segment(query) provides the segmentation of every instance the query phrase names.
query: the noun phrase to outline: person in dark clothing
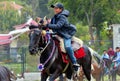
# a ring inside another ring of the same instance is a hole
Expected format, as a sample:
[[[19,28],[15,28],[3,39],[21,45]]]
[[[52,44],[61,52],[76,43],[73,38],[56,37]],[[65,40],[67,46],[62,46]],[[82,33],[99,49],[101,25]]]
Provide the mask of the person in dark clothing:
[[[52,8],[54,8],[54,12],[55,14],[53,18],[52,18],[50,23],[49,24],[46,22],[43,23],[44,26],[49,28],[53,30],[53,32],[56,32],[58,36],[62,37],[64,40],[64,45],[67,53],[70,58],[70,59],[72,63],[74,68],[75,67],[79,67],[79,64],[77,62],[76,58],[75,58],[73,49],[71,43],[71,39],[74,34],[75,34],[76,30],[76,28],[72,26],[70,26],[70,25],[67,18],[69,15],[69,11],[64,9],[64,8],[63,4],[59,3],[54,4],[56,5],[51,5]],[[74,69],[77,70],[76,68]]]
[[[115,54],[114,50],[110,47],[108,50],[108,54],[111,60],[113,58]]]
[[[114,56],[112,60],[113,60],[114,64],[114,68],[118,67],[120,64],[120,51],[119,47],[116,47],[116,51]]]

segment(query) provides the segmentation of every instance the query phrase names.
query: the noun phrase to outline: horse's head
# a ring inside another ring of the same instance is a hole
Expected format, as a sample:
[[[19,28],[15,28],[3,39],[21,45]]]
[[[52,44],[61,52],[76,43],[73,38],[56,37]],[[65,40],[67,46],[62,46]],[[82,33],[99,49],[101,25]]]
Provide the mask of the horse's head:
[[[30,33],[29,34],[29,51],[31,55],[37,54],[38,53],[40,40],[41,35],[41,31],[38,29],[31,29]]]
[[[43,28],[44,29],[42,24],[43,24],[44,20],[45,21],[47,21],[46,16],[44,19],[38,18],[38,21],[41,22],[40,24],[38,25],[34,24],[34,23],[30,25],[32,26],[29,27],[31,31],[30,30],[29,37],[29,42],[30,40],[29,45],[29,51],[31,55],[37,54],[39,50],[39,49],[44,48],[44,45],[46,41],[44,40],[47,40],[43,37],[46,35],[46,31],[44,34]],[[41,21],[43,21],[42,23]],[[39,27],[38,28],[38,26],[39,26]]]

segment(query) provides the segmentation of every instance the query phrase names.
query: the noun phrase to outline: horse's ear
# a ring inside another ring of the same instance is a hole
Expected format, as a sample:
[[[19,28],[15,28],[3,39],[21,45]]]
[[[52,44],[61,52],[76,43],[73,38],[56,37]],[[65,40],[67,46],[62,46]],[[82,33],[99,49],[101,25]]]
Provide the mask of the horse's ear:
[[[43,19],[43,21],[47,21],[49,19],[45,16]]]
[[[46,15],[43,19],[43,21],[46,21],[47,19]]]

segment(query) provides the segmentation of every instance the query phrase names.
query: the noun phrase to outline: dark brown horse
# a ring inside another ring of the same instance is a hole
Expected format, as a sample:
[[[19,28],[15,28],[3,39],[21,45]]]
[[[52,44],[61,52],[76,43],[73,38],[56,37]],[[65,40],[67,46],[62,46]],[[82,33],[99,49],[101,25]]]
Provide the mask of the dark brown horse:
[[[12,73],[11,72],[9,69],[3,66],[0,66],[0,81],[13,81],[10,79],[16,80],[17,79],[15,75]]]
[[[111,81],[117,81],[117,78],[116,78],[118,74],[120,77],[120,64],[119,66],[113,69],[112,67],[111,70],[112,71],[110,71],[112,79]]]
[[[41,75],[41,80],[39,81],[46,81],[46,80],[50,74],[52,76],[50,77],[49,81],[53,81],[64,72],[65,73],[67,78],[70,80],[71,80],[73,72],[73,69],[71,63],[66,64],[66,63],[63,62],[62,57],[58,49],[58,46],[54,43],[56,42],[52,39],[55,39],[51,36],[52,35],[48,33],[47,35],[43,36],[41,32],[42,32],[42,29],[40,29],[31,27],[29,27],[34,29],[31,29],[31,31],[29,35],[30,40],[29,45],[29,51],[31,55],[41,54],[40,55],[40,63],[39,67],[42,72]],[[84,48],[86,55],[85,57],[77,60],[80,65],[82,65],[83,69],[84,72],[88,80],[89,81],[91,81],[91,75],[90,77],[91,69],[91,54],[88,48],[89,47],[84,46]]]

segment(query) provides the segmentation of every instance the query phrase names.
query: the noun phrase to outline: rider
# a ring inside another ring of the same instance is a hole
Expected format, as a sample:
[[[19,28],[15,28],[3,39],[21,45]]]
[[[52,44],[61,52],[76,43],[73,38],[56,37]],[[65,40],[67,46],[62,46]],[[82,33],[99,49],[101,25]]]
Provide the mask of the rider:
[[[120,51],[119,47],[116,47],[115,57],[113,59],[114,64],[114,68],[118,67],[120,64]]]
[[[103,54],[101,58],[102,58],[103,61],[104,59],[105,65],[106,73],[105,74],[109,73],[107,66],[107,62],[110,58],[109,55],[108,55],[106,50],[103,50]]]
[[[109,60],[110,59],[108,53],[107,55],[107,51],[105,50],[103,50],[103,54],[101,58],[105,61],[105,60]]]
[[[71,30],[67,30],[70,29],[70,26],[69,28],[65,26],[67,26],[70,25],[67,18],[69,15],[69,11],[64,9],[64,7],[62,3],[56,3],[55,5],[51,5],[52,8],[54,8],[54,12],[55,14],[51,20],[51,22],[49,24],[46,22],[43,23],[44,26],[49,28],[53,30],[53,32],[56,32],[58,36],[62,37],[64,40],[64,45],[67,53],[70,58],[71,61],[76,72],[78,70],[79,64],[77,62],[76,58],[75,58],[73,49],[71,45],[71,39],[73,34],[72,33],[76,32],[76,28],[75,31],[73,27],[72,29],[71,27]]]

